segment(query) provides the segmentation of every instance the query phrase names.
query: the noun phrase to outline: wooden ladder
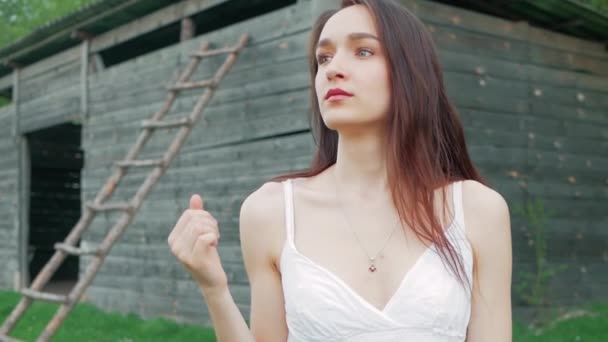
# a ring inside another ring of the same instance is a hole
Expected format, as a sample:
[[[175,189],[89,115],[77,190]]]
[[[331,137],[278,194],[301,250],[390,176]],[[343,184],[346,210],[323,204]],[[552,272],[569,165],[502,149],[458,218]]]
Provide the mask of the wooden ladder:
[[[160,110],[152,115],[151,119],[142,122],[142,130],[136,141],[123,160],[115,162],[116,169],[99,191],[92,202],[87,203],[79,220],[62,243],[56,243],[54,247],[56,251],[36,277],[30,287],[20,290],[22,298],[0,328],[0,341],[18,341],[8,335],[34,299],[62,304],[36,341],[48,341],[60,326],[96,275],[113,245],[122,235],[132,220],[145,199],[177,154],[194,126],[202,117],[203,110],[212,98],[216,88],[235,62],[239,54],[246,44],[249,38],[247,34],[243,34],[236,45],[232,47],[209,50],[209,43],[203,43],[199,49],[191,55],[191,60],[179,77],[177,83],[168,88],[166,99]],[[40,292],[68,255],[91,255],[92,259],[81,278],[76,283],[67,296]],[[80,248],[76,246],[81,236],[89,226],[96,214],[109,211],[118,211],[123,213],[98,246],[91,249]],[[154,167],[132,198],[127,202],[103,202],[110,197],[129,167]],[[136,160],[137,156],[154,131],[162,129],[179,127],[177,134],[161,159],[147,160]],[[182,89],[205,88],[189,116],[175,120],[163,120]],[[227,58],[211,79],[202,81],[188,81],[202,59],[221,54],[228,54]]]

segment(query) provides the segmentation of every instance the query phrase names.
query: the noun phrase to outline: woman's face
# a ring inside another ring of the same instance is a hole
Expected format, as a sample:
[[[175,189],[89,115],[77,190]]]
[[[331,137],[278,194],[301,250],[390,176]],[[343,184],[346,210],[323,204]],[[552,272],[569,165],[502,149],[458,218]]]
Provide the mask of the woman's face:
[[[328,20],[321,33],[316,50],[318,69],[315,79],[316,93],[321,113],[326,126],[331,129],[351,127],[369,127],[380,123],[385,120],[390,103],[390,87],[387,64],[383,47],[380,41],[372,18],[367,8],[361,5],[353,5],[345,8],[336,13]]]

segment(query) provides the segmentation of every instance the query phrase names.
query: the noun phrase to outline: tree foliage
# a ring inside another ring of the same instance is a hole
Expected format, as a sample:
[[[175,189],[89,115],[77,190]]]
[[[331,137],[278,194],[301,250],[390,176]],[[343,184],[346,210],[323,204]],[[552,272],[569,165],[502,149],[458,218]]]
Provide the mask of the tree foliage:
[[[590,6],[595,9],[600,11],[607,15],[608,15],[608,0],[576,0],[579,2]]]
[[[0,47],[5,46],[15,41],[47,23],[51,22],[97,0],[0,0]]]

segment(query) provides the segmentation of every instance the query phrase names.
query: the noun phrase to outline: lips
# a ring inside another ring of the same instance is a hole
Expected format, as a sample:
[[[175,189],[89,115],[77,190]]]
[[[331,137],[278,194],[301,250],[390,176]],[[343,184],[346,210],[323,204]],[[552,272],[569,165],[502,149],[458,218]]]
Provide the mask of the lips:
[[[354,95],[339,88],[331,88],[326,94],[324,99],[326,100],[333,96],[342,96],[351,97]]]

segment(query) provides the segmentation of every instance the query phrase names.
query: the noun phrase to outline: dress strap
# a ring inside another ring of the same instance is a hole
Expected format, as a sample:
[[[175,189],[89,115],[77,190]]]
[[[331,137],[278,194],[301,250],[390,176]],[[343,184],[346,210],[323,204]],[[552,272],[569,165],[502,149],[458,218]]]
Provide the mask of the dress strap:
[[[464,211],[463,206],[462,189],[462,185],[463,181],[458,181],[453,183],[453,189],[452,191],[453,195],[453,199],[454,213],[456,222],[463,232],[465,231]]]
[[[294,216],[293,193],[293,188],[292,184],[291,179],[286,179],[288,180],[283,181],[284,197],[285,218],[286,234],[286,239],[293,245],[294,227]]]

